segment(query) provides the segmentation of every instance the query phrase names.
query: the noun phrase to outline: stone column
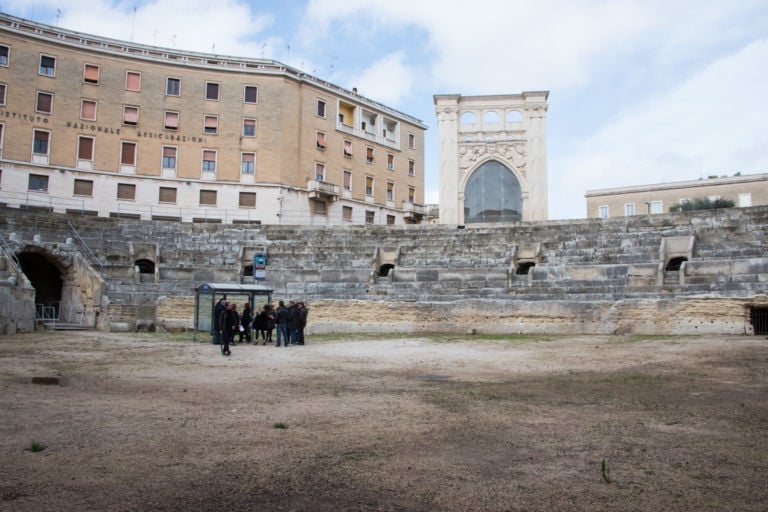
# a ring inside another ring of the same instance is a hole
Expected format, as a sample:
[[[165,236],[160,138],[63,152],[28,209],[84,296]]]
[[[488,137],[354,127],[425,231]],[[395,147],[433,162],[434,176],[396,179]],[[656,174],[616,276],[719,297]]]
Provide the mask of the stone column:
[[[527,127],[527,154],[530,165],[528,171],[528,185],[529,195],[525,210],[524,220],[529,221],[547,220],[548,216],[547,148],[546,143],[546,126],[547,92],[524,92],[525,104],[525,116]]]
[[[434,95],[438,123],[439,153],[439,218],[441,224],[458,224],[463,223],[463,213],[459,209],[459,196],[458,191],[459,177],[458,154],[458,100],[461,95]]]

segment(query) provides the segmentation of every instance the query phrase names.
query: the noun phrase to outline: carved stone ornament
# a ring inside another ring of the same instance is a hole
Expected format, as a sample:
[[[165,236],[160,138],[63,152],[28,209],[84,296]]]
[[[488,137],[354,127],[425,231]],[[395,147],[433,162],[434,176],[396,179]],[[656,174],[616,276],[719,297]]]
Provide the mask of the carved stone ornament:
[[[500,158],[505,165],[511,164],[524,178],[526,174],[526,148],[524,143],[508,144],[495,144],[464,144],[459,147],[459,166],[463,177],[468,169],[475,167],[478,162],[487,158],[496,156]]]
[[[457,110],[456,108],[448,107],[444,107],[438,111],[437,115],[438,121],[455,121],[457,116],[456,117]]]

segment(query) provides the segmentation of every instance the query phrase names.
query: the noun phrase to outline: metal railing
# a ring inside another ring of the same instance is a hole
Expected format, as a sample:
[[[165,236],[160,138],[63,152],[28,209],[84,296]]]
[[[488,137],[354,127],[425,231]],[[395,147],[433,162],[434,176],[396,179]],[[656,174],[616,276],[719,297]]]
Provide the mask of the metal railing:
[[[67,218],[67,224],[70,231],[75,239],[78,243],[82,251],[86,256],[91,265],[97,267],[102,277],[105,277],[105,271],[101,262],[93,252],[85,241],[81,236],[69,218]]]

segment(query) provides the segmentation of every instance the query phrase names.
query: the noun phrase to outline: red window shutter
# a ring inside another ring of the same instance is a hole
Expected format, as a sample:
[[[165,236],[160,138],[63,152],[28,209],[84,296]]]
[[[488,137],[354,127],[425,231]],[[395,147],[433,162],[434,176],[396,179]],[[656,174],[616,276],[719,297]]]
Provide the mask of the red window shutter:
[[[89,137],[80,137],[79,139],[78,158],[84,160],[93,160],[93,148],[94,140]]]

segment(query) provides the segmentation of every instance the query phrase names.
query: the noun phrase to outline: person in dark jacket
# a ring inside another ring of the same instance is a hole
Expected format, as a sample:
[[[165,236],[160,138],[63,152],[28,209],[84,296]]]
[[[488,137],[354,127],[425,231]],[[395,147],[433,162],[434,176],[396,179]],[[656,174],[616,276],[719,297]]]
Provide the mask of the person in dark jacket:
[[[255,316],[253,323],[255,334],[256,343],[260,337],[266,341],[267,314],[267,310],[268,306],[266,304]]]
[[[264,344],[268,343],[272,343],[272,333],[275,328],[275,314],[274,307],[270,305],[265,305],[266,315],[266,338]]]
[[[213,343],[216,344],[221,344],[220,331],[220,320],[221,314],[226,308],[225,304],[225,299],[223,296],[216,304],[214,307],[213,316],[213,327],[212,325]]]
[[[220,319],[220,334],[222,346],[222,354],[227,356],[231,355],[230,345],[234,338],[235,333],[238,329],[239,325],[239,316],[234,308],[234,304],[226,303],[226,308],[222,313]]]
[[[299,315],[297,333],[297,345],[305,345],[304,331],[307,323],[308,309],[303,302],[298,302],[297,306]]]
[[[299,313],[295,301],[289,301],[288,306],[288,311],[286,323],[286,328],[288,332],[288,336],[290,340],[290,345],[296,345],[297,341],[297,333],[299,322]]]
[[[281,341],[282,339],[286,348],[289,344],[287,327],[288,313],[288,308],[286,308],[283,300],[280,300],[275,315],[276,331],[277,329],[276,347],[281,347]]]
[[[239,330],[239,343],[243,343],[243,337],[247,343],[251,343],[252,339],[251,332],[251,324],[253,320],[250,304],[245,302],[243,306],[243,311],[240,317],[240,325],[243,328]]]

